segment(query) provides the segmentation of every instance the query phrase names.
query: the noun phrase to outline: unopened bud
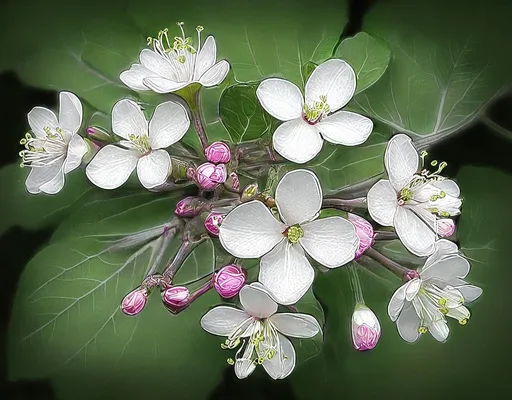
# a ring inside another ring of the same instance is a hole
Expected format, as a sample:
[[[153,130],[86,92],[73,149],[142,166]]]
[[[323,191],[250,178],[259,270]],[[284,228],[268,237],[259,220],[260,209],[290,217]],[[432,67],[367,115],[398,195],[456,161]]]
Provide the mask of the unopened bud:
[[[172,312],[176,312],[185,307],[189,304],[190,299],[190,295],[189,291],[186,287],[182,286],[175,286],[167,289],[162,293],[162,299],[167,308]]]
[[[200,214],[201,208],[204,204],[204,200],[202,198],[193,196],[188,196],[177,203],[175,211],[175,214],[180,217],[193,217]]]
[[[225,214],[215,212],[211,212],[206,218],[204,224],[206,229],[210,234],[214,236],[218,236],[219,234],[219,229],[222,222],[225,216]]]
[[[214,275],[213,280],[214,286],[218,294],[224,298],[230,298],[236,296],[244,285],[246,280],[245,270],[238,265],[232,264],[223,267]]]
[[[351,326],[353,346],[356,350],[363,351],[373,349],[377,344],[381,335],[381,326],[376,316],[371,309],[369,309],[366,305],[357,303],[352,318],[352,328]]]
[[[86,132],[90,139],[97,141],[108,143],[112,142],[112,137],[107,131],[102,128],[95,126],[91,126],[86,128]]]
[[[232,172],[228,177],[224,183],[224,186],[227,190],[238,193],[240,190],[240,183],[238,175],[236,173]]]
[[[148,293],[145,288],[137,288],[125,296],[121,304],[121,310],[127,315],[133,316],[138,314],[142,311],[146,304]]]
[[[450,219],[441,219],[437,221],[437,232],[440,237],[448,237],[452,236],[455,230],[455,223]]]
[[[257,183],[253,183],[245,187],[242,193],[241,200],[241,202],[246,202],[252,200],[257,196],[259,191],[259,187]]]
[[[231,153],[230,149],[226,143],[218,141],[213,143],[205,149],[205,155],[208,161],[217,164],[222,163],[226,163],[230,162],[231,158]]]
[[[374,231],[372,225],[367,221],[363,218],[359,216],[354,214],[348,213],[348,220],[355,226],[356,234],[359,238],[359,247],[356,251],[355,255],[355,259],[359,258],[364,252],[374,244]]]
[[[420,274],[417,271],[413,270],[408,270],[403,274],[403,278],[404,282],[407,282],[414,279],[420,278]]]
[[[222,164],[217,165],[210,163],[204,163],[197,168],[196,173],[196,181],[198,185],[202,188],[206,190],[211,190],[215,189],[218,185],[224,183],[227,177],[227,172],[225,166]]]

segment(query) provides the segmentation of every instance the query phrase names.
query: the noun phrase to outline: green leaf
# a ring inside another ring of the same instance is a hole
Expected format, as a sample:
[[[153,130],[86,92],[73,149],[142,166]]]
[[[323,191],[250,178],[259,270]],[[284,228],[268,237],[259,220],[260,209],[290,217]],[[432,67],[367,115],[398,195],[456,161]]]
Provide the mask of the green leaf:
[[[356,73],[357,81],[356,94],[365,90],[377,82],[387,69],[391,55],[391,51],[388,45],[384,41],[380,41],[376,39],[364,32],[360,32],[353,37],[343,40],[335,53],[335,57],[345,60],[351,65]]]
[[[484,292],[480,299],[469,305],[472,315],[470,321],[466,326],[462,326],[452,319],[448,322],[450,335],[446,343],[440,343],[427,334],[411,345],[401,339],[394,324],[387,315],[387,305],[394,290],[401,285],[400,279],[393,277],[395,284],[382,284],[379,278],[359,268],[359,275],[366,304],[375,312],[382,326],[382,336],[376,348],[363,354],[351,348],[350,320],[354,304],[347,271],[343,267],[318,276],[314,286],[314,291],[324,307],[328,316],[325,331],[325,342],[320,354],[295,370],[290,378],[296,396],[303,399],[320,398],[332,398],[339,395],[339,388],[343,387],[345,396],[356,399],[364,399],[376,397],[392,397],[399,393],[415,393],[418,389],[418,380],[403,379],[405,370],[410,377],[420,377],[425,382],[434,382],[443,399],[473,393],[475,388],[486,388],[492,373],[493,384],[504,388],[509,379],[508,372],[489,368],[498,353],[503,352],[503,344],[498,341],[489,341],[489,333],[510,329],[509,310],[504,304],[504,293],[508,293],[512,274],[509,252],[510,244],[508,239],[512,218],[506,201],[512,194],[512,175],[491,168],[463,167],[457,176],[464,202],[457,229],[461,249],[473,266],[466,280],[483,288]],[[463,375],[455,374],[448,380],[440,379],[440,371],[457,370],[462,365],[468,365]],[[337,382],[333,384],[318,385],[318,375],[327,382]],[[380,276],[388,271],[381,267]],[[373,378],[368,386],[368,376]]]
[[[307,164],[307,168],[313,170],[317,175],[322,185],[324,195],[332,194],[347,186],[363,181],[369,178],[380,174],[384,172],[383,159],[384,151],[387,144],[387,136],[373,131],[369,138],[363,145],[352,147],[337,145],[325,142],[321,151],[317,157]]]
[[[257,139],[270,133],[272,126],[270,118],[265,112],[261,106],[256,96],[256,92],[259,82],[254,83],[238,84],[227,88],[223,93],[220,99],[220,115],[222,122],[229,133],[231,140],[235,143]]]
[[[173,316],[166,311],[157,292],[152,294],[144,311],[137,317],[124,316],[118,307],[124,295],[137,286],[155,262],[160,271],[176,248],[175,244],[165,248],[166,240],[160,228],[171,220],[178,196],[153,196],[145,194],[109,200],[100,204],[91,204],[72,216],[56,233],[52,244],[36,255],[22,274],[15,300],[9,332],[9,374],[11,379],[50,379],[58,397],[64,399],[82,399],[99,398],[110,392],[128,398],[144,398],[150,385],[153,395],[167,393],[170,385],[175,395],[181,394],[195,398],[205,398],[221,378],[226,358],[219,346],[219,339],[202,331],[198,321],[211,305],[220,302],[214,290],[209,292],[178,316]],[[187,259],[183,268],[195,270],[206,268],[213,270],[215,259],[193,255]],[[120,241],[135,237],[155,228],[154,234],[128,248],[118,247]],[[211,250],[211,240],[201,245]],[[196,376],[202,376],[199,384]]]
[[[370,10],[363,27],[366,32],[388,41],[392,54],[392,58],[386,73],[375,85],[354,98],[349,107],[387,124],[396,131],[421,135],[447,135],[460,129],[475,119],[481,110],[510,80],[510,56],[497,45],[495,30],[483,27],[508,25],[501,3],[493,6],[487,2],[468,7],[466,2],[455,0],[448,3],[441,0],[434,0],[417,6],[406,0],[377,2]]]

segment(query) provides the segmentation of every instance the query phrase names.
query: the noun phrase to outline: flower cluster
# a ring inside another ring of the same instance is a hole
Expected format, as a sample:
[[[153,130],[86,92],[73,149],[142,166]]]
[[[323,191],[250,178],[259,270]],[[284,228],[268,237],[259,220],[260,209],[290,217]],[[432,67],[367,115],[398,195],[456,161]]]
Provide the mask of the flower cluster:
[[[197,42],[185,35],[183,23],[178,23],[181,35],[170,39],[167,28],[148,40],[149,49],[141,50],[139,62],[120,74],[120,80],[134,91],[172,92],[181,99],[162,102],[154,107],[128,97],[115,102],[111,114],[111,132],[101,127],[88,127],[80,134],[84,112],[77,95],[61,91],[59,117],[46,108],[36,107],[27,115],[31,131],[22,139],[21,164],[32,169],[25,182],[28,192],[54,194],[63,188],[66,175],[83,164],[89,182],[103,189],[116,189],[127,183],[135,172],[140,184],[150,191],[161,192],[196,185],[195,193],[190,192],[177,203],[171,223],[128,237],[128,246],[151,242],[156,235],[167,246],[171,237],[180,235],[181,245],[162,273],[150,269],[141,283],[121,300],[121,311],[132,317],[141,314],[152,291],[159,287],[163,306],[172,314],[180,313],[212,288],[223,299],[236,299],[242,308],[219,305],[206,313],[200,323],[204,331],[227,338],[221,348],[236,351],[234,358],[228,358],[238,378],[246,378],[260,364],[273,379],[285,379],[294,369],[297,355],[289,338],[311,338],[323,332],[315,316],[297,312],[316,275],[346,265],[356,299],[351,325],[353,348],[362,351],[374,349],[381,336],[381,325],[375,313],[365,304],[357,271],[369,257],[397,274],[404,282],[389,301],[388,313],[403,340],[414,343],[422,333],[430,332],[437,341],[446,341],[449,331],[447,316],[465,326],[471,314],[465,305],[478,298],[483,290],[465,281],[471,265],[449,238],[456,232],[453,218],[461,213],[462,201],[458,183],[441,175],[447,163],[432,161],[433,172],[424,168],[426,152],[419,154],[411,137],[396,133],[388,142],[383,161],[387,176],[370,187],[366,197],[343,199],[336,195],[324,196],[322,183],[308,163],[320,153],[324,140],[336,145],[357,146],[366,141],[374,128],[370,118],[342,109],[352,99],[356,88],[356,73],[346,61],[331,58],[314,68],[302,91],[290,81],[272,77],[261,81],[256,91],[256,99],[267,113],[280,122],[269,141],[253,141],[231,148],[227,140],[210,143],[201,117],[199,95],[202,87],[217,86],[225,80],[231,65],[225,60],[217,61],[216,41],[211,35],[201,44],[202,27],[197,27]],[[175,275],[195,248],[208,239],[216,243],[220,268],[192,282],[177,283]],[[397,238],[412,255],[426,258],[422,267],[413,271],[389,259],[373,247],[377,240]],[[193,150],[182,141],[192,125],[200,140],[201,150]],[[247,259],[257,259],[257,282],[248,282]],[[294,312],[278,312],[279,306]],[[264,191],[259,187],[266,176]]]

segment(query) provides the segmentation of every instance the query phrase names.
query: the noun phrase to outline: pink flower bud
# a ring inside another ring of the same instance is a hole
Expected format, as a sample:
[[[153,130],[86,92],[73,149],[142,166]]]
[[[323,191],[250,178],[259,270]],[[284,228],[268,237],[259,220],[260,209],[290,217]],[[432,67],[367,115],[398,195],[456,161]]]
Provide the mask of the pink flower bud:
[[[137,288],[125,296],[121,304],[121,308],[124,314],[132,316],[139,314],[145,306],[147,299],[148,294],[146,288]]]
[[[222,222],[225,216],[225,214],[215,212],[211,212],[206,218],[204,223],[205,227],[210,234],[214,236],[218,236],[219,234],[219,229]]]
[[[245,283],[246,279],[245,272],[241,267],[234,264],[223,266],[214,276],[213,279],[214,286],[219,295],[225,298],[230,298],[236,296],[241,289]]]
[[[172,310],[177,310],[185,307],[189,304],[190,296],[189,290],[183,286],[175,286],[167,289],[162,293],[162,299],[166,306]]]
[[[381,326],[376,316],[371,309],[369,309],[366,305],[357,303],[352,318],[352,339],[354,348],[359,351],[372,350],[377,344],[381,335]]]
[[[407,282],[414,279],[420,278],[420,275],[417,271],[413,270],[407,270],[403,275],[403,281],[406,282]]]
[[[228,163],[231,158],[231,154],[230,149],[226,143],[218,141],[213,143],[205,149],[205,155],[208,161],[215,164],[222,163]]]
[[[441,219],[437,221],[437,232],[439,236],[443,237],[447,237],[452,236],[455,230],[455,225],[452,219]]]
[[[102,128],[94,126],[90,126],[86,128],[86,132],[90,139],[96,141],[109,143],[112,139],[110,134],[105,130]]]
[[[192,196],[188,196],[177,203],[175,211],[175,214],[180,217],[193,217],[197,215],[201,212],[201,207],[205,201],[198,197]]]
[[[228,177],[225,182],[224,185],[225,186],[227,190],[234,192],[239,192],[240,190],[240,182],[238,177],[236,173],[232,172]]]
[[[364,252],[374,244],[374,231],[372,225],[367,221],[363,218],[359,216],[354,214],[348,213],[348,220],[355,226],[356,233],[360,240],[359,247],[356,251],[355,255],[355,259],[359,258]]]
[[[196,181],[200,187],[206,190],[212,190],[220,184],[224,183],[227,177],[227,172],[225,167],[223,164],[215,165],[211,163],[204,163],[197,168],[196,173]]]

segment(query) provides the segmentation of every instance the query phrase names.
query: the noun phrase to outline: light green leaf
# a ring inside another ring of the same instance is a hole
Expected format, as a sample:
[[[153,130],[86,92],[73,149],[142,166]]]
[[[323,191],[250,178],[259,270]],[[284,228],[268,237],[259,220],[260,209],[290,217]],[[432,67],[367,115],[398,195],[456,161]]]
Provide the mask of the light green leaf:
[[[220,99],[220,115],[222,122],[228,131],[232,141],[235,143],[257,139],[270,133],[272,126],[270,118],[263,109],[256,96],[256,92],[259,82],[254,83],[238,84],[227,88],[223,93]]]
[[[376,39],[364,32],[360,32],[353,37],[343,40],[335,53],[335,57],[345,60],[351,65],[356,73],[357,81],[356,94],[360,93],[368,88],[378,81],[387,69],[391,55],[391,51],[388,45],[384,41],[380,41]]]
[[[499,6],[494,7],[485,2],[468,8],[467,2],[457,0],[449,2],[436,0],[414,7],[407,0],[395,0],[376,4],[370,11],[363,26],[365,31],[388,42],[391,49],[392,59],[384,76],[368,90],[355,97],[350,107],[389,125],[396,131],[420,135],[447,135],[460,129],[474,120],[482,109],[510,80],[510,73],[505,58],[509,56],[495,46],[497,40],[482,29],[483,20],[486,26],[497,24],[508,24],[504,18],[506,12]]]

